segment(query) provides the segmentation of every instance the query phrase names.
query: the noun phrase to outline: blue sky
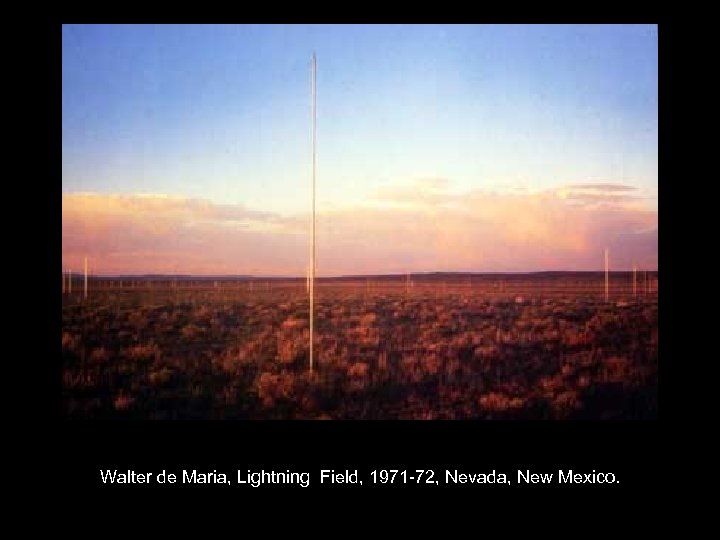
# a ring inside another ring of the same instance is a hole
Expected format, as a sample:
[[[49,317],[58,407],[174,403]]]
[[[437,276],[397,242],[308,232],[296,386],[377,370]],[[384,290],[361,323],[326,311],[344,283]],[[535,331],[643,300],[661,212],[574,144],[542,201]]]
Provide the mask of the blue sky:
[[[62,32],[63,194],[87,193],[113,195],[162,194],[289,216],[304,214],[309,208],[310,120],[310,55],[316,50],[318,61],[318,197],[320,210],[334,211],[376,205],[378,192],[431,179],[442,179],[445,193],[455,195],[476,192],[540,192],[583,183],[631,186],[644,209],[657,210],[658,54],[657,26],[104,26],[65,25]]]

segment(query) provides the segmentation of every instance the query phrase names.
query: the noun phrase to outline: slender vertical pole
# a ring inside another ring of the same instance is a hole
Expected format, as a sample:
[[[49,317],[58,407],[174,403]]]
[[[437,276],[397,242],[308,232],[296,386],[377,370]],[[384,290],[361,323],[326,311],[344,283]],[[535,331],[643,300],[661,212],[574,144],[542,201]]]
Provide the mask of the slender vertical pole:
[[[309,311],[309,326],[310,332],[309,355],[309,367],[311,376],[313,372],[314,334],[314,291],[315,269],[315,212],[316,178],[316,55],[313,51],[312,60],[311,82],[312,98],[312,225],[311,248],[310,286]]]
[[[87,257],[85,257],[84,260],[84,299],[87,299],[88,273],[88,264]]]
[[[65,271],[63,271],[62,274],[62,294],[64,295],[66,292],[66,280]]]
[[[633,264],[633,296],[636,297],[637,295],[637,268],[636,264]]]
[[[609,252],[606,247],[604,254],[605,266],[605,301],[607,302],[609,298]]]
[[[71,294],[72,292],[72,269],[68,269],[68,294]]]

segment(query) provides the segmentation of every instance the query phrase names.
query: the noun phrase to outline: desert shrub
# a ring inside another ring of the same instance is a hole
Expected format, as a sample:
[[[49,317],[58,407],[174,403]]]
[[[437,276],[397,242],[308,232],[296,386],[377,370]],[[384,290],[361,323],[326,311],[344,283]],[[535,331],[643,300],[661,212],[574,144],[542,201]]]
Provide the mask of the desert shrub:
[[[400,367],[402,371],[407,373],[411,373],[417,370],[417,367],[419,363],[418,360],[414,355],[406,354],[401,359],[400,363]]]
[[[586,345],[590,342],[589,335],[584,331],[575,328],[569,329],[564,332],[562,338],[562,343],[567,346],[573,347],[582,345]]]
[[[153,361],[159,359],[160,351],[156,344],[146,344],[144,345],[136,345],[126,348],[125,355],[130,361]]]
[[[362,315],[359,322],[361,327],[368,327],[372,326],[376,323],[378,318],[375,313],[367,313]]]
[[[203,304],[196,308],[193,314],[193,318],[197,320],[209,320],[212,314],[208,306]]]
[[[301,318],[294,316],[284,320],[281,326],[283,330],[287,330],[300,329],[310,325],[309,323]]]
[[[123,392],[118,393],[113,401],[113,405],[114,409],[120,411],[124,411],[128,409],[132,406],[135,401],[133,397]]]
[[[627,359],[623,357],[613,356],[605,360],[602,365],[601,380],[604,382],[618,382],[629,381],[631,374],[631,366]]]
[[[519,409],[524,403],[522,399],[517,397],[511,397],[499,392],[489,392],[481,396],[479,400],[480,406],[484,409],[491,411],[495,411],[499,412],[506,411],[510,409]]]
[[[184,326],[181,331],[182,336],[187,340],[191,341],[201,336],[203,331],[196,325],[191,323]]]
[[[171,379],[172,375],[172,370],[164,365],[162,368],[153,370],[149,373],[148,378],[149,383],[154,386],[163,385],[167,383]]]
[[[440,357],[436,354],[427,354],[422,358],[421,367],[424,374],[429,375],[436,375],[439,371],[441,364]]]
[[[558,392],[562,389],[563,385],[563,381],[562,376],[559,375],[555,376],[545,376],[541,378],[538,382],[539,388],[547,394],[552,395]]]
[[[299,361],[308,354],[309,329],[305,332],[279,332],[277,336],[276,348],[277,352],[277,357],[281,364],[292,364]]]
[[[89,359],[91,363],[95,363],[100,364],[106,363],[109,359],[109,355],[105,347],[100,347],[94,348],[90,354]]]
[[[577,392],[572,390],[565,390],[556,395],[552,402],[552,406],[558,416],[562,417],[566,416],[578,408],[580,405]]]
[[[350,365],[347,371],[347,375],[352,378],[359,378],[366,377],[369,371],[369,367],[367,363],[363,362],[357,362]]]
[[[276,374],[268,372],[264,372],[258,377],[257,384],[257,388],[258,396],[265,407],[272,407],[280,400],[287,399],[291,396],[291,392],[293,387],[293,380],[292,375],[285,373],[280,373]]]
[[[498,347],[494,345],[486,345],[484,346],[480,346],[475,348],[474,353],[475,357],[482,360],[488,360],[497,357],[498,353]]]
[[[63,350],[68,350],[73,351],[77,350],[79,338],[68,332],[63,332],[62,337],[62,346]]]
[[[388,361],[388,352],[384,350],[379,353],[377,365],[379,370],[383,371],[387,370],[389,366]]]

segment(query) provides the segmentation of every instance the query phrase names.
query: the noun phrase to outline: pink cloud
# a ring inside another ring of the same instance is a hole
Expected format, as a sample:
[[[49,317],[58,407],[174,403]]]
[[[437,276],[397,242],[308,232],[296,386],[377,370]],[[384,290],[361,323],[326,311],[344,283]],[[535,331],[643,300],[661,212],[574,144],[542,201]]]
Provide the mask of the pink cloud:
[[[453,196],[444,192],[445,183],[433,181],[415,188],[420,198],[400,207],[357,207],[320,212],[317,221],[318,275],[435,271],[480,271],[595,270],[602,268],[602,249],[611,248],[611,267],[629,269],[634,262],[644,268],[657,268],[657,211],[644,209],[629,198],[604,200],[602,204],[577,204],[555,192],[501,194],[478,191]],[[308,254],[308,215],[283,216],[232,205],[217,205],[208,201],[164,196],[69,194],[63,196],[63,265],[79,269],[86,254],[94,271],[101,274],[144,273],[240,274],[304,275]]]

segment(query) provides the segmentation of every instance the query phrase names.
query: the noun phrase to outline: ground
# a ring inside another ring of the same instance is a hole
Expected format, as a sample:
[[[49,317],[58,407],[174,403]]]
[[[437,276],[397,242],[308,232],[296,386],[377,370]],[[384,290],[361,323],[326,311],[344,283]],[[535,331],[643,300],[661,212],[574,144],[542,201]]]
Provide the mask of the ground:
[[[62,406],[64,415],[73,418],[206,419],[560,419],[657,418],[657,282],[641,279],[634,293],[630,274],[613,274],[606,301],[602,274],[553,274],[529,276],[430,275],[324,280],[317,282],[314,363],[312,374],[309,368],[308,303],[305,280],[147,281],[91,280],[86,300],[79,285],[63,297],[62,338]]]

